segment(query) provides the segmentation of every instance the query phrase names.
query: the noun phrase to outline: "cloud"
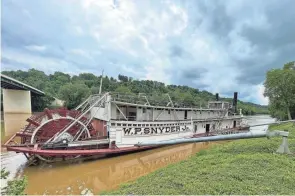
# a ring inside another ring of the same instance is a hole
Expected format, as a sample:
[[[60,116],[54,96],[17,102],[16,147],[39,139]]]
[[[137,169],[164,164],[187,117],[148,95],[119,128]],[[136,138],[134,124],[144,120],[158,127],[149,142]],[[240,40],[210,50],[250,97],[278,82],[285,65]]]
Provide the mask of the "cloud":
[[[46,46],[31,45],[27,46],[24,47],[27,49],[33,51],[42,51],[46,50]]]
[[[91,57],[89,53],[81,49],[71,49],[71,51],[70,51],[72,54],[79,55],[86,58],[91,58]]]
[[[226,1],[220,0],[212,1],[200,0],[173,1],[165,0],[161,1],[103,0],[42,1],[34,0],[29,4],[24,0],[2,2],[2,69],[18,69],[37,68],[46,72],[61,71],[70,72],[76,74],[87,71],[98,74],[104,69],[106,74],[115,77],[120,73],[134,78],[156,80],[169,84],[186,85],[226,96],[232,97],[233,91],[238,91],[242,100],[263,104],[267,103],[267,98],[263,98],[263,83],[267,69],[280,67],[286,62],[294,60],[295,42],[295,25],[293,21],[295,5],[292,0],[275,1],[253,0],[230,0]]]

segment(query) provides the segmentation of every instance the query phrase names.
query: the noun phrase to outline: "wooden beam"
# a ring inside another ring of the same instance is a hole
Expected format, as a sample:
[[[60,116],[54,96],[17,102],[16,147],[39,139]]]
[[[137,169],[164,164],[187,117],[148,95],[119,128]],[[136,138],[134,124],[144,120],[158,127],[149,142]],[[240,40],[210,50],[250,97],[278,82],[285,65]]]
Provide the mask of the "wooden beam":
[[[116,107],[123,116],[125,119],[125,120],[129,121],[128,120],[124,114],[117,105],[117,104],[114,103]]]

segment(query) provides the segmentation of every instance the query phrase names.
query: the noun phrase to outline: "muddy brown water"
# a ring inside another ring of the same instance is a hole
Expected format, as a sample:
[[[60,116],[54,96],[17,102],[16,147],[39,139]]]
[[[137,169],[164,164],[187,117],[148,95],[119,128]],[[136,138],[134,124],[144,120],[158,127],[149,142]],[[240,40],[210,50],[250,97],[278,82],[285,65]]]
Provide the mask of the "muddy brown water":
[[[49,164],[31,167],[25,166],[26,158],[21,154],[17,154],[13,152],[7,152],[3,147],[1,150],[1,168],[6,167],[11,173],[10,178],[26,175],[28,180],[28,185],[25,192],[30,195],[36,194],[40,195],[46,194],[50,195],[63,194],[78,194],[85,193],[87,189],[96,195],[103,191],[115,189],[123,183],[129,182],[165,166],[184,160],[201,150],[209,147],[216,143],[205,142],[205,143],[186,144],[170,146],[126,155],[72,164],[59,163],[59,164]],[[31,115],[25,114],[4,114],[4,130],[1,130],[2,135],[1,144],[26,124],[24,120]],[[256,123],[269,121],[269,117],[259,121],[255,118]],[[2,179],[1,186],[6,185]]]

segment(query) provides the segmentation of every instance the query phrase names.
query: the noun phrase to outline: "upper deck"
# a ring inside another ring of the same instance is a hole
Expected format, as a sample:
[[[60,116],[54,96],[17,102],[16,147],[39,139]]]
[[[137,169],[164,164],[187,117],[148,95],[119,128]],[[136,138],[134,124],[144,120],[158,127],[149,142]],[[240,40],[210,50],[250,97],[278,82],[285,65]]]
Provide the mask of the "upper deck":
[[[141,94],[137,96],[132,95],[112,94],[108,95],[108,99],[107,103],[101,107],[94,107],[98,110],[94,110],[91,112],[95,112],[95,116],[96,118],[109,121],[109,120],[124,121],[175,121],[209,119],[215,119],[226,118],[230,117],[229,111],[232,107],[228,102],[218,101],[209,101],[207,107],[198,107],[193,105],[189,105],[182,103],[173,102],[168,94],[165,100],[157,99],[159,100],[151,99],[145,95]],[[238,115],[234,117],[238,117]]]

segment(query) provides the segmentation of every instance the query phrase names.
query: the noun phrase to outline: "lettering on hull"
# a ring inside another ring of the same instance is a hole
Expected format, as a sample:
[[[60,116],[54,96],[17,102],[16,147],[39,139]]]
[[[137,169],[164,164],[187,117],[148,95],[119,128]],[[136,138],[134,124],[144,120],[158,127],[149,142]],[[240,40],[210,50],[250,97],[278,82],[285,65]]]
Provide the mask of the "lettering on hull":
[[[123,131],[124,135],[156,135],[168,133],[183,132],[188,132],[192,130],[187,126],[186,125],[184,126],[176,126],[158,127],[145,127],[139,128],[141,127],[135,128],[123,128]]]

